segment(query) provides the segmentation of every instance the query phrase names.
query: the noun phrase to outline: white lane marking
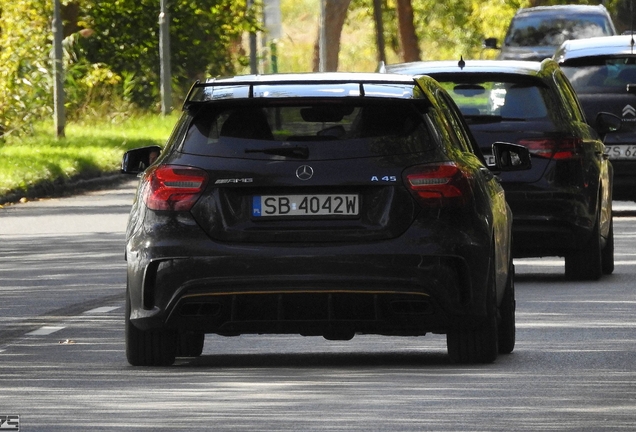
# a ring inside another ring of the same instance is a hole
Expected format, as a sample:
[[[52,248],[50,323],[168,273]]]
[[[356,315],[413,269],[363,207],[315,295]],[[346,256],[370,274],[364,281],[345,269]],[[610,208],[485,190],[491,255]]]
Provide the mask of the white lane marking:
[[[40,336],[49,335],[65,328],[64,326],[44,326],[36,330],[26,333],[26,336]]]
[[[106,306],[104,307],[100,307],[86,311],[85,310],[84,314],[94,314],[107,313],[120,308],[119,306],[110,307]]]

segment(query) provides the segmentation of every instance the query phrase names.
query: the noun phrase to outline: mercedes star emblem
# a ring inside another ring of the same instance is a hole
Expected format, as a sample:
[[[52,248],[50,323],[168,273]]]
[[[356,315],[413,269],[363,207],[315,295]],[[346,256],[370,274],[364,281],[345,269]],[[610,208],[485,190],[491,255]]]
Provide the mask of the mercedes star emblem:
[[[297,178],[304,181],[312,178],[314,172],[312,167],[308,165],[302,165],[296,170],[296,174]]]

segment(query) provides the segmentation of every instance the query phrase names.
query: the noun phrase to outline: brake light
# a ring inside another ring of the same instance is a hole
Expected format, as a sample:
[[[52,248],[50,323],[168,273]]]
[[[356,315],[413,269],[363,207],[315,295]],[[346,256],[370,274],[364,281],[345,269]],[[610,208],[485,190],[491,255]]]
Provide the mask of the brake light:
[[[417,166],[409,170],[406,174],[407,183],[412,192],[414,192],[420,203],[427,206],[436,205],[451,201],[464,201],[470,191],[470,186],[466,174],[453,162],[442,163]]]
[[[566,138],[554,138],[528,139],[520,140],[518,143],[528,148],[531,153],[538,157],[557,159],[561,160],[566,159],[571,159],[579,157],[582,153],[582,140],[578,138],[570,137]]]
[[[207,183],[208,177],[206,172],[196,168],[165,165],[160,165],[149,169],[145,176],[147,184],[144,193],[144,202],[149,209],[158,210],[186,211],[190,210],[204,189]]]

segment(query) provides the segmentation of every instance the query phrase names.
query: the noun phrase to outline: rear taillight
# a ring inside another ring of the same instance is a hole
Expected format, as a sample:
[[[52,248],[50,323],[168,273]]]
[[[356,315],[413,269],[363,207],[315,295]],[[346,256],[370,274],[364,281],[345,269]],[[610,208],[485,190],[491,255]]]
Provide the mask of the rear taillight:
[[[526,139],[520,140],[518,143],[528,148],[531,153],[538,157],[557,159],[561,160],[577,158],[582,154],[582,140],[577,138],[570,137],[566,138],[554,138]]]
[[[199,197],[206,185],[208,177],[206,172],[197,168],[165,165],[160,165],[150,168],[145,174],[145,178],[147,183],[144,193],[144,202],[149,209],[158,210],[186,211],[190,210]]]
[[[409,169],[405,174],[407,185],[414,194],[420,203],[426,206],[434,206],[452,202],[464,202],[470,193],[470,185],[466,175],[455,163],[451,162],[443,163],[422,165]]]

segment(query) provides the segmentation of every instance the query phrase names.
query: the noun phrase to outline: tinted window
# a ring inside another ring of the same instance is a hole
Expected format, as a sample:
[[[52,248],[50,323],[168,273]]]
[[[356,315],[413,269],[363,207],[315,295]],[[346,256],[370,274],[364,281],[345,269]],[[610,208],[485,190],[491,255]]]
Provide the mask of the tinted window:
[[[195,117],[186,135],[182,148],[182,152],[205,155],[241,157],[275,146],[283,147],[300,146],[311,149],[313,155],[321,154],[327,157],[339,157],[392,154],[424,151],[436,146],[431,138],[422,113],[411,101],[382,101],[382,103],[356,104],[334,104],[324,103],[266,106],[218,106],[204,107]]]
[[[451,96],[469,122],[479,117],[499,117],[503,120],[534,119],[546,118],[548,114],[545,99],[546,89],[537,82],[530,80],[524,81],[516,80],[508,81],[499,79],[493,80],[456,76],[453,80],[447,81],[442,77],[436,77]]]
[[[569,61],[561,67],[577,92],[586,93],[597,93],[601,92],[610,93],[625,93],[627,84],[636,84],[636,57],[610,57],[612,58],[598,56],[586,58],[576,59]]]
[[[512,46],[558,46],[565,41],[571,39],[577,39],[609,35],[613,34],[610,24],[603,15],[587,15],[562,17],[554,17],[534,14],[516,17],[512,22],[505,40],[505,45]]]

